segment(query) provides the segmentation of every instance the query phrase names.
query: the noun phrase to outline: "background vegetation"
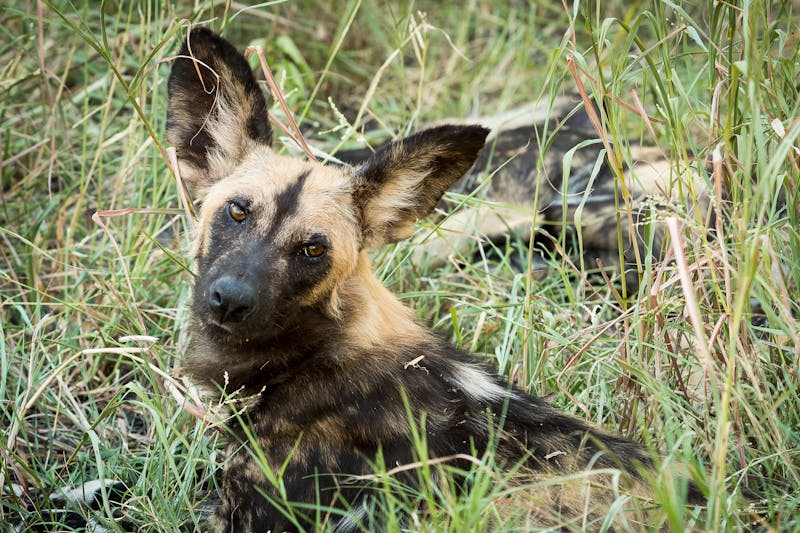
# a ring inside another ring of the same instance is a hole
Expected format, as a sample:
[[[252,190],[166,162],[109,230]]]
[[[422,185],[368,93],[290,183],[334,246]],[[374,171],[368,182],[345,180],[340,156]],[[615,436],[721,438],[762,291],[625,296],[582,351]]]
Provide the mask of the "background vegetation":
[[[191,279],[185,249],[187,224],[163,156],[166,77],[186,21],[209,24],[239,45],[261,44],[310,142],[325,149],[401,134],[441,117],[489,114],[577,88],[576,76],[605,107],[602,135],[615,137],[618,158],[626,159],[626,138],[662,146],[680,165],[715,161],[709,184],[728,191],[710,230],[678,201],[672,206],[685,261],[645,264],[638,292],[576,271],[564,257],[552,257],[553,274],[539,281],[512,259],[526,253],[511,243],[491,260],[436,269],[406,261],[409,243],[381,253],[380,275],[418,314],[459,345],[486,354],[504,375],[536,394],[553,394],[556,405],[647,443],[686,465],[710,496],[707,512],[683,507],[669,480],[654,481],[673,529],[800,530],[800,275],[797,191],[800,178],[800,76],[798,4],[786,1],[705,2],[633,1],[555,3],[468,0],[464,2],[276,1],[254,6],[207,2],[91,2],[10,2],[0,7],[0,424],[1,528],[24,517],[27,527],[50,527],[37,499],[10,497],[11,483],[25,485],[33,495],[96,478],[122,479],[132,487],[121,514],[140,531],[193,529],[201,516],[195,504],[204,490],[214,490],[214,472],[219,468],[218,433],[184,411],[172,396],[172,369],[181,351],[180,326]],[[476,483],[474,492],[457,499],[427,492],[387,501],[388,510],[422,501],[415,529],[464,531],[502,523],[495,505],[501,487]],[[93,517],[113,531],[120,508],[105,499]],[[737,496],[747,486],[765,498],[758,510],[744,510]]]

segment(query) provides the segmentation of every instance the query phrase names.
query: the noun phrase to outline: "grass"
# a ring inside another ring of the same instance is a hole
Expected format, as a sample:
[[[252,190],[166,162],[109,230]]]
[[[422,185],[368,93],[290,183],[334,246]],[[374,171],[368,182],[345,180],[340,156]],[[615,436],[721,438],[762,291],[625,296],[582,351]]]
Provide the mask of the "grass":
[[[613,137],[616,161],[628,160],[627,139],[660,145],[682,168],[712,163],[707,186],[726,191],[715,206],[719,217],[709,226],[682,207],[698,192],[682,184],[669,207],[676,231],[669,253],[682,252],[686,258],[664,264],[643,259],[639,290],[577,273],[563,257],[553,257],[552,275],[540,280],[512,264],[528,252],[512,243],[490,260],[438,269],[408,263],[409,242],[381,252],[378,263],[383,280],[442,334],[496,362],[498,370],[535,394],[554,394],[556,405],[650,444],[685,466],[708,492],[709,508],[700,514],[682,505],[669,479],[653,482],[671,529],[744,530],[800,530],[800,314],[800,240],[797,191],[800,179],[800,26],[797,3],[756,0],[741,3],[617,2],[531,5],[526,2],[392,3],[323,1],[271,2],[244,11],[239,4],[180,6],[160,1],[119,3],[29,2],[0,10],[0,183],[0,428],[0,487],[21,484],[38,494],[98,477],[123,480],[132,487],[123,514],[143,532],[197,528],[203,491],[214,490],[219,461],[218,433],[182,410],[171,395],[171,370],[182,349],[180,327],[191,280],[185,244],[188,227],[162,153],[167,74],[183,20],[208,21],[238,45],[261,44],[311,143],[330,149],[407,132],[444,117],[488,114],[577,87],[576,75],[588,93],[604,102],[600,137]],[[381,506],[365,522],[406,509],[412,529],[451,531],[502,527],[510,513],[497,504],[505,494],[488,457],[472,471],[472,489],[462,496],[431,484],[416,492],[399,489],[377,468],[387,487]],[[0,527],[24,517],[28,526],[48,527],[46,514],[4,491]],[[737,497],[745,486],[765,497],[759,513],[743,511]],[[114,507],[106,498],[94,518],[115,530]]]

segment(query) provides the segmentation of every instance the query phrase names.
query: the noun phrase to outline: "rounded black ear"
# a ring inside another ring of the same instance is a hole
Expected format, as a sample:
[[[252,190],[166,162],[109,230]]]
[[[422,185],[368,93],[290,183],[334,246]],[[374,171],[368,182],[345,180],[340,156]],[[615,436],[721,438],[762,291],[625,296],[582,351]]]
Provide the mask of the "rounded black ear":
[[[444,193],[449,188],[468,171],[475,161],[490,130],[478,125],[444,125],[420,132],[402,140],[390,143],[371,156],[356,172],[354,195],[355,204],[361,211],[365,249],[373,249],[383,244],[395,242],[412,235],[415,221],[430,214]]]
[[[266,101],[244,56],[230,43],[207,28],[197,27],[188,33],[179,53],[173,62],[168,84],[168,104],[166,134],[169,142],[176,147],[182,173],[187,182],[194,187],[205,186],[222,176],[215,176],[212,161],[231,161],[240,158],[250,144],[271,145],[272,137]]]

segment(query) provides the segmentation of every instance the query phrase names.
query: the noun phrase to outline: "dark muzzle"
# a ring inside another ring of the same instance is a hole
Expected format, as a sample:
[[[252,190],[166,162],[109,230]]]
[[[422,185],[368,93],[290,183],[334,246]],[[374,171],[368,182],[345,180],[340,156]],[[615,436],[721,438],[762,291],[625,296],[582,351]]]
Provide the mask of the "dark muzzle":
[[[209,292],[209,306],[214,317],[219,324],[233,324],[241,322],[255,306],[255,292],[252,286],[248,283],[230,276],[223,276],[212,283]]]

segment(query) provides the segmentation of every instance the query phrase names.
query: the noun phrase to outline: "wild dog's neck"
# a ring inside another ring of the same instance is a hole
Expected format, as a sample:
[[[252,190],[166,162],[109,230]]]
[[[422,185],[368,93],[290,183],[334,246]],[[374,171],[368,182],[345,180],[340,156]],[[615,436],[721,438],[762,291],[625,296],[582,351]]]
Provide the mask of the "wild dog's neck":
[[[338,290],[343,291],[340,297],[347,302],[345,314],[341,322],[343,334],[348,343],[357,349],[367,349],[377,346],[400,342],[405,343],[412,339],[427,341],[430,337],[429,331],[416,322],[410,309],[401,303],[392,292],[382,285],[374,275],[369,258],[365,252],[361,252],[355,271],[348,281]]]

